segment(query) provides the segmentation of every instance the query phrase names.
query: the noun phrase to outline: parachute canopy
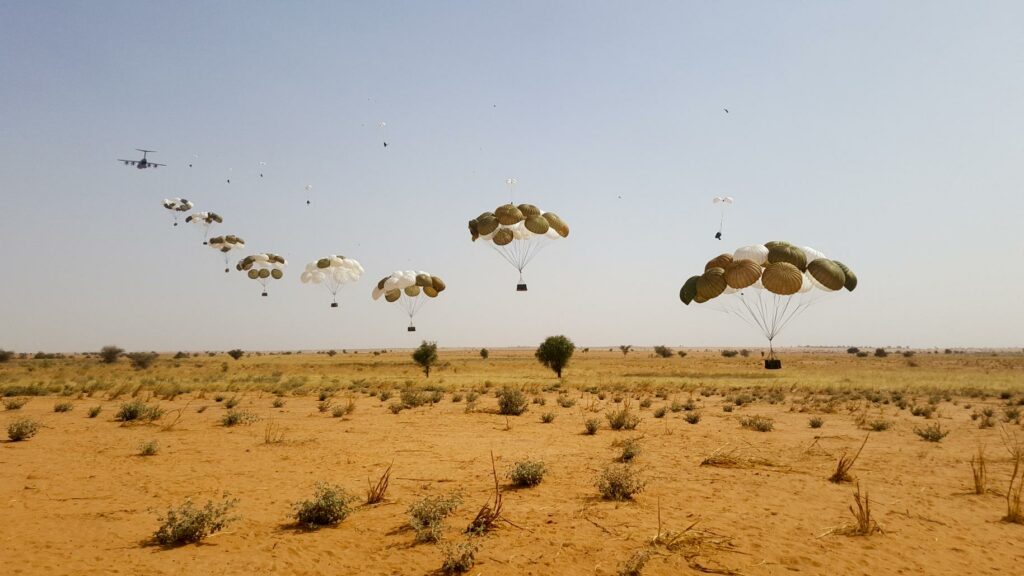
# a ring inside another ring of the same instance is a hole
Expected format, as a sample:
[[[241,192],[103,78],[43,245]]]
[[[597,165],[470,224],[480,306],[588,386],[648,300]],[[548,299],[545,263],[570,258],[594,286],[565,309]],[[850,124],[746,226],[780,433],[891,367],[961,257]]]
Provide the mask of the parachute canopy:
[[[186,217],[185,221],[194,225],[203,231],[204,244],[207,244],[206,239],[209,233],[209,230],[213,225],[223,223],[222,217],[213,212],[205,211],[207,212],[196,212],[191,214]]]
[[[178,226],[178,219],[181,213],[189,212],[193,207],[193,203],[183,198],[170,198],[168,199],[164,199],[162,203],[163,207],[171,212],[174,219],[174,226]]]
[[[688,306],[692,301],[699,304],[710,303],[727,312],[733,313],[760,329],[771,344],[776,335],[794,318],[823,295],[843,290],[852,291],[857,287],[857,278],[846,264],[827,258],[822,252],[809,247],[801,247],[782,241],[774,241],[761,245],[742,246],[731,253],[718,255],[707,262],[703,273],[689,277],[679,291],[680,300]]]
[[[442,279],[423,271],[396,271],[378,281],[372,291],[372,298],[378,301],[382,295],[387,302],[396,303],[403,309],[410,319],[410,331],[415,331],[412,321],[417,312],[426,300],[435,298],[446,289],[446,285]]]
[[[358,281],[365,271],[358,261],[338,255],[332,255],[316,260],[307,264],[300,277],[301,283],[308,284],[322,285],[335,297],[330,307],[337,307],[336,294],[344,284]]]
[[[492,212],[485,212],[468,222],[468,229],[474,242],[479,239],[490,245],[520,272],[520,290],[525,290],[525,286],[522,282],[522,273],[524,268],[549,241],[568,237],[570,228],[556,213],[544,211],[532,204],[523,204],[515,205],[510,203],[499,206]],[[510,186],[515,179],[509,179]]]
[[[264,290],[262,295],[267,296],[266,288],[267,283],[270,279],[279,280],[283,277],[283,269],[287,264],[286,260],[282,257],[273,253],[260,253],[247,256],[238,261],[236,265],[236,270],[246,273],[248,278],[257,281],[263,286]]]
[[[234,235],[222,235],[209,239],[208,244],[209,247],[223,253],[225,264],[225,273],[229,272],[228,263],[229,253],[234,250],[244,248],[245,244],[243,239]]]

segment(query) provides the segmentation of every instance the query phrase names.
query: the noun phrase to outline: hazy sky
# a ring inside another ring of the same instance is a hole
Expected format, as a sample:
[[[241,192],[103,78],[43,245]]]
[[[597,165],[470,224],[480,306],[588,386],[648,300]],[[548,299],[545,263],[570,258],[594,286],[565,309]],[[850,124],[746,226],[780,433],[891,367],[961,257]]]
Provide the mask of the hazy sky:
[[[677,300],[680,284],[722,250],[780,238],[818,248],[856,269],[861,286],[810,309],[780,336],[780,345],[1024,346],[1024,161],[1024,2],[742,2],[386,2],[74,2],[2,0],[0,4],[0,348],[20,350],[94,350],[107,343],[135,350],[404,347],[428,338],[446,346],[534,345],[549,334],[564,333],[581,345],[757,346],[761,335],[737,319]],[[470,242],[466,220],[507,201],[506,177],[517,177],[516,199],[559,213],[573,229],[568,239],[551,245],[526,269],[530,292],[516,293],[517,272],[484,244]],[[291,264],[264,299],[258,285],[224,266],[192,227],[174,227],[160,200],[180,195],[226,218],[219,231],[245,237],[247,252],[278,252]],[[376,279],[404,268],[424,269],[446,279],[449,289],[424,307],[411,334],[399,309],[369,296]],[[363,282],[343,288],[338,309],[330,309],[327,291],[297,281],[304,263],[333,252],[355,257],[367,268]],[[114,161],[138,156],[134,148],[154,148],[165,169],[138,171]],[[714,240],[719,215],[710,198],[727,194],[737,198],[726,217],[724,241]]]

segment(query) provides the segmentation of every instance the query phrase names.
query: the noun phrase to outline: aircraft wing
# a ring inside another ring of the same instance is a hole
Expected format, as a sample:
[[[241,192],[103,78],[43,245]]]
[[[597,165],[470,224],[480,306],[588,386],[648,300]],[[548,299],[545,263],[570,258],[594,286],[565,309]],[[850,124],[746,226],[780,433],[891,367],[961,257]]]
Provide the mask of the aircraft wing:
[[[118,159],[118,161],[122,162],[126,165],[132,165],[132,166],[136,165],[138,161],[122,159]]]
[[[166,164],[163,164],[151,162],[147,162],[148,165],[151,166],[155,167],[160,166],[166,166]]]

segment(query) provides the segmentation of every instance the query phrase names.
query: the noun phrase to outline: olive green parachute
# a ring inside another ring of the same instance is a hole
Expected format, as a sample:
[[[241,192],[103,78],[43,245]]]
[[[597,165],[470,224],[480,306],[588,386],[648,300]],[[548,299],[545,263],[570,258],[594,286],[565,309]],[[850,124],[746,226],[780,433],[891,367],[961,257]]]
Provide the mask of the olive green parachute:
[[[520,272],[520,282],[517,290],[524,291],[526,286],[522,279],[523,270],[540,250],[553,240],[565,238],[569,235],[569,227],[556,213],[545,212],[533,204],[523,204],[515,205],[510,203],[497,207],[493,212],[485,212],[468,222],[468,228],[473,241],[482,240],[496,250],[507,261]]]
[[[187,212],[193,208],[193,203],[186,199],[182,198],[170,198],[163,200],[162,204],[165,209],[170,210],[174,220],[173,226],[177,226],[180,214]]]
[[[426,300],[435,298],[446,289],[445,283],[438,277],[423,271],[396,271],[380,280],[376,285],[371,294],[374,300],[378,300],[382,295],[387,302],[398,304],[408,316],[410,320],[409,331],[415,331],[413,324],[413,318]]]
[[[247,277],[260,283],[263,288],[262,296],[268,296],[267,284],[270,279],[279,280],[283,277],[283,269],[287,264],[286,260],[282,257],[273,253],[261,253],[247,256],[237,262],[236,266],[236,270],[246,273]]]
[[[706,262],[703,274],[689,277],[680,289],[679,297],[684,304],[708,302],[710,306],[736,315],[761,330],[771,346],[774,339],[788,323],[821,297],[844,288],[851,292],[857,287],[857,277],[845,264],[828,258],[818,250],[781,241],[772,241],[764,244],[740,247],[732,253],[721,254]]]
[[[234,235],[224,235],[211,238],[208,242],[209,247],[222,253],[225,261],[225,273],[229,272],[228,254],[234,250],[240,249],[245,247],[245,243],[243,239]]]

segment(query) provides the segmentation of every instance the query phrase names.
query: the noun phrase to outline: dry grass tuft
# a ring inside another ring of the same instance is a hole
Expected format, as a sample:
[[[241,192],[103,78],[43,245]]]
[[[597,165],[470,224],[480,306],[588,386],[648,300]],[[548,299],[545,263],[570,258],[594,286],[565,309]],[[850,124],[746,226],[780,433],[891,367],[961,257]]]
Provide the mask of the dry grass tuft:
[[[278,444],[283,443],[285,436],[285,431],[281,425],[272,417],[267,420],[264,432],[264,444]]]
[[[376,504],[383,501],[390,482],[390,476],[393,465],[393,460],[379,479],[376,485],[371,485],[368,477],[368,485],[366,503],[368,505]]]
[[[836,468],[832,475],[829,477],[829,481],[835,483],[840,483],[853,481],[849,473],[864,447],[870,435],[866,435],[864,440],[858,451],[854,454],[852,458],[848,456],[848,453],[844,453],[839,459],[837,463]]]
[[[630,556],[618,571],[618,576],[640,576],[646,564],[649,560],[651,556],[650,550],[639,550]]]
[[[1024,496],[1024,443],[1017,437],[1016,432],[1011,433],[1002,427],[1000,431],[1004,445],[1010,454],[1013,462],[1013,467],[1006,496],[1007,512],[1003,520],[1010,523],[1024,524],[1024,509],[1022,509],[1022,496]]]
[[[715,450],[701,461],[701,466],[708,466],[724,468],[774,468],[778,466],[775,462],[759,456],[751,456],[746,454],[739,448],[730,448],[727,444]]]
[[[970,462],[972,471],[974,487],[974,493],[980,495],[985,494],[987,489],[987,468],[984,447],[979,445],[977,455],[972,457]]]
[[[848,526],[846,533],[849,535],[856,535],[869,536],[877,532],[881,533],[881,529],[877,522],[871,517],[870,503],[867,490],[861,496],[860,484],[858,483],[854,496],[856,508],[850,505],[850,510],[855,519],[855,525]]]
[[[503,520],[501,515],[503,503],[494,461],[493,452],[491,454],[492,468],[492,472],[494,483],[494,494],[493,499],[485,503],[478,512],[475,517],[464,532],[474,535],[482,535],[496,528],[497,522]]]

